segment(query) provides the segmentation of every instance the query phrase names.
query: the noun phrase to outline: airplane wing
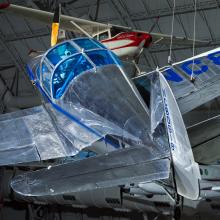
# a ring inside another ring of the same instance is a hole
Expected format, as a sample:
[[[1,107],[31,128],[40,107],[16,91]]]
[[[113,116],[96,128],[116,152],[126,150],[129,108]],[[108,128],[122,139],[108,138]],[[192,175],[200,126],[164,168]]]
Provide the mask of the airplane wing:
[[[164,34],[160,33],[150,33],[150,34],[152,37],[152,43],[155,44],[161,44],[170,45],[171,37],[171,35]],[[187,46],[187,45],[192,47],[193,41],[193,39],[188,38],[184,37],[180,37],[174,36],[173,37],[172,41],[173,45],[185,46],[183,45]],[[195,44],[196,46],[201,45],[207,45],[211,42],[208,41],[195,39]],[[146,31],[145,33],[147,33]]]
[[[109,28],[109,24],[104,24],[97,22],[87,20],[74,17],[65,15],[61,15],[60,18],[60,28],[65,30],[77,32],[82,33],[81,31],[74,26],[71,22],[72,21],[74,22],[82,28],[91,35],[92,35],[97,32],[105,30]],[[0,11],[10,12],[21,16],[39,21],[49,25],[51,25],[53,21],[53,18],[54,14],[50,12],[35,9],[21,6],[12,4],[0,4]]]
[[[29,162],[45,160],[53,158],[62,157],[66,156],[67,152],[57,132],[49,115],[43,106],[36,107],[11,113],[4,114],[0,115],[0,137],[1,141],[0,146],[0,165],[6,165]]]
[[[170,44],[170,40],[171,36],[169,35],[158,33],[151,33],[144,31],[137,30],[133,30],[130,28],[122,26],[110,24],[106,24],[98,22],[92,21],[87,20],[65,15],[61,15],[60,20],[60,28],[65,30],[72,31],[78,33],[83,33],[70,22],[74,22],[85,31],[92,36],[93,36],[97,33],[107,30],[110,28],[114,27],[121,30],[122,32],[125,31],[135,31],[144,33],[148,33],[152,36],[153,42],[153,43],[158,44]],[[35,9],[25,7],[17,5],[11,4],[0,4],[0,11],[11,12],[18,15],[39,21],[51,25],[53,20],[53,13]],[[180,45],[188,45],[192,46],[193,40],[191,39],[186,38],[182,37],[175,37],[174,35],[173,40],[173,44]],[[195,41],[196,45],[206,45],[210,42],[208,41],[197,40]]]
[[[186,114],[186,113],[207,102],[219,96],[220,92],[220,86],[219,88],[220,80],[220,48],[216,48],[216,49],[200,54],[196,56],[180,62],[175,63],[171,66],[166,67],[159,69],[163,74],[167,80],[174,94],[177,101],[182,114]],[[143,75],[134,78],[134,82],[137,86],[140,85],[147,88],[148,86],[145,82],[147,77],[147,73]],[[191,81],[191,76],[193,72],[194,81]]]

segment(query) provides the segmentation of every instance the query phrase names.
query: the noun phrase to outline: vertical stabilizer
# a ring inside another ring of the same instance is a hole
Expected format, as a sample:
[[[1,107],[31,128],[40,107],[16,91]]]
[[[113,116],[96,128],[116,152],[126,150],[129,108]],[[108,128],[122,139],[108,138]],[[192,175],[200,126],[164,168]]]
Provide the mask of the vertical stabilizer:
[[[195,162],[191,147],[186,129],[178,106],[174,96],[166,80],[163,75],[159,72],[159,77],[165,115],[167,129],[170,147],[173,161],[176,184],[178,194],[190,199],[194,200],[199,197],[199,182],[200,176],[199,167],[197,163]]]

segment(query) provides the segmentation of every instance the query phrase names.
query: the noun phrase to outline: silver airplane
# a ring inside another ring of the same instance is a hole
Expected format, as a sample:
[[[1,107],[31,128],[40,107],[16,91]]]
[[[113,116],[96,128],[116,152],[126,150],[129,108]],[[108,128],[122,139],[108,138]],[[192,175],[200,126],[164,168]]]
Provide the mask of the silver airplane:
[[[29,201],[45,202],[46,197],[49,203],[59,196],[63,198],[76,198],[86,192],[115,190],[121,194],[132,196],[139,194],[153,195],[154,200],[158,195],[158,200],[164,197],[169,205],[161,208],[166,213],[170,207],[179,207],[179,196],[194,200],[199,198],[199,181],[200,177],[199,166],[194,160],[188,136],[178,105],[167,81],[159,69],[154,74],[149,74],[141,80],[142,87],[146,89],[144,93],[140,91],[140,85],[135,86],[133,82],[129,80],[118,57],[111,51],[95,40],[88,38],[77,38],[57,44],[41,55],[34,58],[27,64],[27,72],[31,80],[42,95],[42,105],[25,110],[6,114],[0,116],[1,136],[0,165],[18,165],[40,161],[55,159],[59,161],[56,165],[52,163],[45,168],[15,176],[11,181],[11,187],[18,196]],[[119,200],[109,197],[106,202],[122,206],[123,197]],[[147,207],[150,211],[157,211],[154,206],[161,203],[152,200]],[[68,203],[74,203],[71,199]]]
[[[118,209],[137,209],[142,211],[173,215],[178,220],[182,200],[186,207],[192,208],[199,205],[204,199],[217,198],[219,193],[218,156],[216,149],[218,136],[218,128],[216,124],[218,117],[218,108],[213,109],[206,106],[207,102],[211,107],[216,102],[219,95],[218,82],[219,48],[181,62],[129,80],[118,57],[103,45],[95,40],[88,38],[76,38],[58,44],[39,56],[32,59],[27,66],[27,72],[32,82],[38,89],[42,95],[42,105],[37,107],[0,116],[1,136],[0,165],[32,166],[34,164],[48,164],[45,168],[15,176],[10,182],[17,199],[25,200],[43,204],[52,203],[57,203],[76,206],[89,206],[110,207]],[[204,129],[208,127],[212,132],[204,133]],[[211,140],[213,149],[207,152]],[[193,74],[195,80],[190,80]]]
[[[94,51],[102,50],[108,53],[115,63],[98,66],[94,69],[80,73],[76,78],[72,78],[63,94],[59,98],[50,99],[55,93],[48,93],[42,79],[43,69],[38,73],[37,60],[44,62],[49,53],[68,43],[74,47],[75,43],[68,41],[57,45],[40,57],[35,59],[28,66],[28,71],[35,85],[39,88],[46,100],[42,106],[13,113],[7,114],[1,116],[1,160],[2,165],[16,164],[16,166],[34,166],[33,161],[46,160],[57,157],[55,165],[49,161],[47,167],[34,172],[25,173],[17,176],[10,182],[18,199],[44,204],[57,203],[82,207],[88,206],[109,207],[116,209],[136,209],[144,211],[177,216],[178,211],[170,212],[172,206],[177,211],[179,204],[183,204],[188,213],[196,212],[197,208],[202,207],[202,211],[218,211],[219,184],[219,152],[217,148],[219,135],[218,116],[219,77],[218,72],[220,48],[202,54],[192,58],[135,78],[130,82],[123,70],[117,58],[99,44]],[[61,57],[60,64],[51,72],[51,80],[61,65],[72,59],[75,55]],[[85,141],[88,134],[95,132],[104,132],[101,138],[95,135],[89,144]],[[71,105],[67,104],[64,97],[76,97],[79,101],[71,101]],[[94,117],[87,119],[84,114],[86,110]],[[98,42],[83,37],[80,41]],[[81,49],[81,55],[88,52]],[[116,120],[123,120],[122,126]],[[64,110],[69,114],[59,110],[67,106]],[[195,76],[191,82],[191,74]],[[191,71],[194,62],[194,72]],[[73,114],[71,108],[76,109]],[[181,201],[180,196],[186,199]],[[14,127],[20,128],[15,131]],[[98,111],[103,110],[104,114]],[[184,125],[181,114],[184,118]]]

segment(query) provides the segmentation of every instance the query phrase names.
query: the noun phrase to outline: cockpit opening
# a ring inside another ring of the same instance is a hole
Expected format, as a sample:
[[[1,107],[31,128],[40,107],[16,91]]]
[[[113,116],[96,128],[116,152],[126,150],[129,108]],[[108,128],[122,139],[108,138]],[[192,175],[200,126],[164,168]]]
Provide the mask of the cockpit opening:
[[[58,66],[54,72],[52,81],[53,89],[53,96],[54,98],[58,98],[62,96],[71,80],[82,72],[93,68],[93,66],[88,61],[82,54],[78,54],[76,55],[71,57],[65,60]]]
[[[77,49],[72,46],[69,42],[66,42],[66,43],[59,45],[54,48],[48,52],[47,56],[46,56],[47,58],[54,66],[59,62],[69,56],[74,54],[78,53]]]
[[[77,39],[71,40],[63,42],[50,49],[42,58],[40,71],[41,77],[37,77],[41,82],[42,86],[48,94],[52,97],[56,99],[60,98],[63,95],[72,79],[84,72],[100,66],[113,64],[118,65],[122,65],[116,55],[100,43],[93,39],[87,38],[79,38]]]

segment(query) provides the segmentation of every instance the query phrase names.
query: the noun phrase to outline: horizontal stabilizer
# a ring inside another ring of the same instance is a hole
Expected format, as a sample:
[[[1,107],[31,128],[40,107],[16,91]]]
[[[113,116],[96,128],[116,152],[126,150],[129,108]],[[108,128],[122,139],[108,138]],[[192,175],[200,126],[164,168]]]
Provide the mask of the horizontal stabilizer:
[[[78,161],[68,163],[32,172],[30,172],[17,176],[12,180],[11,185],[14,191],[24,196],[39,196],[54,195],[79,192],[96,189],[143,182],[164,179],[168,179],[170,172],[170,160],[167,158],[163,158],[155,160],[149,160],[149,149],[142,147],[133,147],[117,151],[107,154]]]

